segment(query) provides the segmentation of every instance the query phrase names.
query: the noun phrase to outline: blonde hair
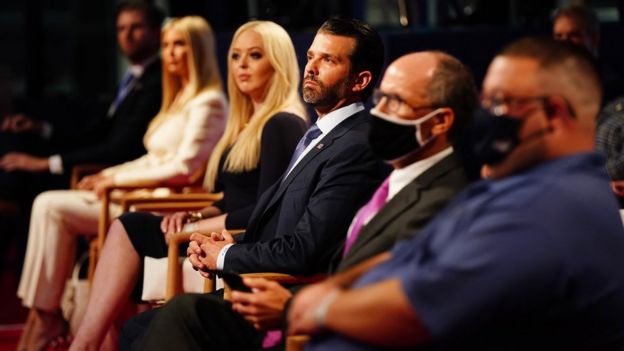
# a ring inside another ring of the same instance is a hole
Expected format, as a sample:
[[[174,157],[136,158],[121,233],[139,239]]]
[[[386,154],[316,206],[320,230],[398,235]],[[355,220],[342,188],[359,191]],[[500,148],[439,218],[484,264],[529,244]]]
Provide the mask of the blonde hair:
[[[149,135],[164,121],[172,114],[180,111],[187,103],[198,95],[205,91],[213,90],[222,91],[222,82],[216,55],[216,45],[212,29],[204,18],[197,16],[188,16],[169,20],[162,29],[163,34],[174,29],[180,32],[190,50],[187,56],[187,64],[189,75],[187,85],[183,88],[179,78],[171,75],[166,68],[163,60],[162,79],[163,96],[160,111],[149,125],[144,141],[148,140]]]
[[[300,77],[299,68],[293,44],[287,32],[276,23],[268,21],[251,21],[238,28],[234,35],[228,53],[228,92],[230,100],[230,106],[228,122],[225,131],[210,158],[206,174],[204,185],[209,191],[214,191],[221,156],[229,146],[231,149],[223,166],[225,170],[235,173],[253,170],[259,162],[262,131],[268,120],[278,112],[288,111],[306,120],[306,113],[298,92]],[[249,96],[242,93],[237,86],[233,76],[231,66],[232,60],[233,44],[245,31],[253,31],[261,37],[265,54],[274,70],[265,93],[264,100],[261,108],[254,112],[252,101]]]

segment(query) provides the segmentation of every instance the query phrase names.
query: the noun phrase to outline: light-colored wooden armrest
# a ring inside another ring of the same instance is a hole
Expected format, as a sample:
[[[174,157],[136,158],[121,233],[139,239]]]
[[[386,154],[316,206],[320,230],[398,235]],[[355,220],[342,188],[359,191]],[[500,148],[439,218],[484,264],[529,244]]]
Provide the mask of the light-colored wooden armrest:
[[[222,197],[222,193],[184,193],[180,194],[176,193],[165,196],[147,196],[143,194],[131,194],[124,195],[120,202],[123,212],[127,212],[130,208],[138,204],[146,204],[171,203],[176,202],[181,203],[198,202],[202,201],[207,202],[211,203],[205,206],[209,206],[213,202],[220,200]]]
[[[167,212],[190,211],[195,211],[200,210],[209,206],[214,203],[211,201],[201,201],[197,202],[182,202],[184,203],[177,202],[147,203],[148,204],[141,203],[134,205],[129,208],[129,211],[134,212]]]
[[[173,235],[170,239],[168,246],[168,256],[167,279],[167,285],[165,299],[166,301],[178,294],[182,292],[182,283],[180,277],[180,266],[178,262],[180,244],[189,241],[192,234],[193,233],[181,232]]]
[[[91,174],[97,173],[102,170],[108,167],[110,165],[102,164],[81,164],[73,167],[71,171],[70,186],[71,189],[76,189],[78,184],[82,177]]]
[[[310,337],[307,335],[291,335],[286,337],[285,346],[285,351],[303,351],[306,345],[310,340]]]

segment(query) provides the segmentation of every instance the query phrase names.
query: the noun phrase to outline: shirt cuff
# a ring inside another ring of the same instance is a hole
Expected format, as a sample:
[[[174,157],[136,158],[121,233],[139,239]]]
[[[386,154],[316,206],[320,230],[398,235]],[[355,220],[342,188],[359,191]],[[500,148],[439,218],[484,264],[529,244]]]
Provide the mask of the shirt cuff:
[[[55,174],[63,174],[64,172],[61,156],[57,154],[57,155],[50,156],[48,160],[49,162],[49,167],[50,173]]]
[[[217,270],[223,270],[224,268],[224,263],[226,254],[230,247],[234,245],[234,243],[229,243],[224,246],[219,253],[218,257],[217,258],[216,266]]]
[[[49,140],[51,137],[53,132],[53,128],[51,124],[46,122],[42,122],[41,131],[41,135],[43,139]]]

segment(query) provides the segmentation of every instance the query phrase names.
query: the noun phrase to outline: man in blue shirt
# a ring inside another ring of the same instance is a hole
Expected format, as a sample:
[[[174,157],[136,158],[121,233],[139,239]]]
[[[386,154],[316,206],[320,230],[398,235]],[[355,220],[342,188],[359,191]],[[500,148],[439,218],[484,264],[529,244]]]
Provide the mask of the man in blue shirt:
[[[624,344],[624,241],[624,232],[604,169],[604,159],[592,151],[595,117],[599,111],[601,90],[597,73],[586,54],[568,45],[545,39],[527,38],[508,45],[492,62],[484,81],[482,106],[496,116],[518,121],[517,144],[497,163],[492,162],[483,168],[483,174],[489,178],[468,188],[417,237],[340,275],[301,291],[294,299],[289,314],[289,333],[316,334],[310,349],[365,350],[423,346],[438,349],[522,350],[621,349]]]

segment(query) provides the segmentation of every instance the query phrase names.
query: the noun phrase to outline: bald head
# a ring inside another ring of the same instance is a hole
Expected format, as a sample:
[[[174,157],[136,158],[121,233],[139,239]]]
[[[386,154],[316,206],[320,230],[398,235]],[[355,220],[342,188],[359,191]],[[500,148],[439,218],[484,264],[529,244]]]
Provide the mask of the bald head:
[[[428,89],[434,75],[438,62],[434,54],[426,51],[421,53],[412,53],[401,57],[390,64],[386,70],[381,83],[381,89],[385,92],[394,94],[399,96],[413,107],[426,106],[430,105]]]
[[[392,62],[386,71],[382,83],[382,91],[385,84],[391,83],[395,88],[404,91],[403,93],[416,98],[419,104],[438,107],[448,107],[452,109],[455,116],[455,120],[448,134],[450,140],[456,140],[458,134],[469,122],[477,101],[477,90],[472,75],[465,65],[451,55],[437,51],[427,51],[407,54]]]

